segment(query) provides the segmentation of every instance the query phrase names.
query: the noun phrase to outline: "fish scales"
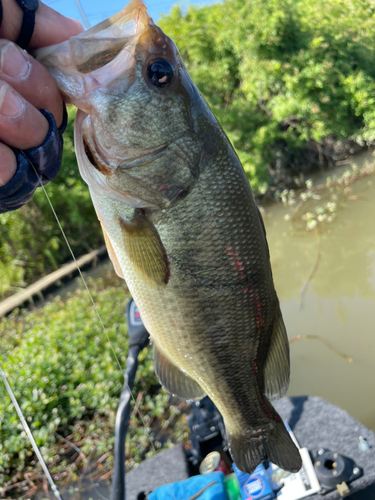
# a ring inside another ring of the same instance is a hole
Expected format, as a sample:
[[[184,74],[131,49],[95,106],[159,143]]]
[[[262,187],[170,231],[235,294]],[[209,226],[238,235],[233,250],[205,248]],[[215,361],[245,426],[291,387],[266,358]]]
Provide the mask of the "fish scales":
[[[286,470],[297,471],[301,466],[300,455],[270,401],[285,394],[289,380],[289,346],[273,282],[268,249],[263,222],[240,162],[223,131],[189,77],[173,42],[152,22],[142,1],[133,0],[119,14],[63,44],[38,51],[37,57],[55,77],[63,93],[79,108],[75,128],[75,139],[79,168],[90,189],[90,194],[102,226],[109,253],[118,274],[124,277],[141,313],[142,319],[152,338],[156,373],[168,391],[186,399],[199,399],[206,394],[213,400],[223,416],[233,458],[240,470],[251,473],[262,460],[268,459]]]
[[[180,298],[184,308],[180,326],[182,330],[187,318],[190,323],[184,329],[187,340],[176,363],[184,367],[184,357],[189,351],[189,342],[195,354],[197,344],[201,350],[185,368],[188,373],[195,369],[199,373],[209,372],[202,384],[210,397],[215,399],[215,393],[226,392],[232,387],[232,393],[245,385],[233,383],[236,376],[249,387],[236,403],[231,400],[227,406],[219,405],[222,414],[231,418],[234,424],[237,406],[246,406],[249,412],[253,413],[254,404],[244,405],[245,400],[253,401],[256,397],[251,389],[253,385],[249,380],[248,367],[253,359],[259,358],[257,352],[261,347],[262,337],[254,334],[257,328],[255,319],[257,303],[253,288],[257,286],[257,282],[264,283],[271,280],[270,274],[266,276],[254,272],[254,266],[248,254],[248,247],[254,244],[251,235],[259,232],[259,219],[254,217],[253,200],[243,192],[248,185],[242,178],[243,173],[236,158],[232,158],[232,179],[233,189],[228,189],[229,158],[213,158],[218,173],[217,179],[211,177],[209,166],[198,184],[205,193],[205,184],[213,188],[212,198],[206,197],[206,203],[197,205],[195,198],[202,196],[198,189],[193,192],[182,210],[177,207],[172,211],[170,220],[161,227],[157,224],[161,237],[176,234],[176,239],[166,253],[174,256],[171,274],[174,278],[172,293]],[[263,295],[265,316],[270,305],[272,309],[276,298],[273,292]],[[172,335],[167,345],[160,345],[173,358],[176,342]],[[189,246],[194,250],[198,240],[202,249],[196,262],[190,257]],[[221,219],[215,208],[218,198],[227,216],[225,220]],[[240,207],[232,201],[238,195],[247,201]],[[243,416],[238,413],[237,429],[244,427]],[[201,221],[192,234],[190,219]],[[244,369],[231,370],[231,363],[238,366],[242,357]],[[240,271],[235,258],[240,259],[243,254]],[[211,370],[207,370],[207,361],[211,357]],[[181,284],[181,274],[185,276],[183,287]],[[223,165],[223,171],[217,169],[219,163]],[[262,328],[269,329],[267,322]],[[238,228],[237,237],[233,228]],[[180,238],[180,234],[185,234],[185,238]],[[253,414],[250,419],[255,424]],[[231,332],[236,332],[235,339]]]

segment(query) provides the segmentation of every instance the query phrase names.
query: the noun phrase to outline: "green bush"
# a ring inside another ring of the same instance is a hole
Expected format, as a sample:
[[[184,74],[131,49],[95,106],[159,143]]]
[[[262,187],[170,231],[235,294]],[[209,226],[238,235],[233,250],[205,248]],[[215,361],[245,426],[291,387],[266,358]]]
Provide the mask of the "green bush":
[[[78,478],[81,463],[69,463],[69,449],[61,448],[64,443],[55,433],[67,437],[74,443],[80,443],[80,450],[92,461],[113,450],[115,414],[123,381],[123,376],[85,290],[79,289],[65,302],[57,298],[43,308],[28,312],[15,313],[0,322],[0,334],[1,342],[0,361],[37,442],[41,448],[52,473],[57,475],[69,469],[71,481]],[[18,472],[36,473],[36,459],[3,383],[0,378],[0,488]],[[128,297],[122,282],[114,286],[105,286],[102,280],[88,283],[109,338],[121,365],[124,369],[128,344],[124,309]],[[153,371],[152,352],[151,347],[141,353],[138,373],[133,393],[136,398],[140,394],[138,404],[149,430],[159,431],[164,422],[174,416],[174,408],[169,406],[169,395],[164,391],[160,391],[160,385]],[[127,442],[127,464],[130,468],[152,453],[146,431],[137,414],[132,413]],[[102,464],[103,473],[111,470],[113,463],[112,452]],[[156,448],[168,439],[163,432],[156,441]],[[185,430],[177,428],[175,439],[180,439]]]
[[[350,0],[228,0],[212,6],[182,8],[175,5],[170,15],[163,17],[160,26],[176,43],[193,79],[209,103],[236,148],[254,190],[258,194],[289,176],[293,177],[314,164],[324,164],[337,154],[337,141],[350,140],[361,144],[374,141],[375,134],[375,20],[373,3],[369,0],[354,3]]]

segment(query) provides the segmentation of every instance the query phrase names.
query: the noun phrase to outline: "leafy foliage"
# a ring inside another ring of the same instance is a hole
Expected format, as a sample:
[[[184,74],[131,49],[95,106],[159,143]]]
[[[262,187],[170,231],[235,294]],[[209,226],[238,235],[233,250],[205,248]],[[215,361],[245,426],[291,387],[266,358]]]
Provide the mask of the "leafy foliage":
[[[85,290],[79,289],[64,302],[58,297],[40,310],[16,312],[0,322],[1,351],[0,361],[36,440],[49,464],[51,472],[64,477],[63,471],[69,470],[71,481],[77,480],[81,463],[69,460],[72,450],[66,446],[60,436],[69,437],[69,441],[79,444],[82,453],[93,465],[96,459],[105,456],[101,463],[101,476],[113,467],[114,425],[118,399],[123,383],[123,377]],[[0,489],[19,471],[34,473],[38,468],[32,449],[5,388],[1,382],[0,387]],[[155,443],[157,448],[169,441],[169,437],[159,430],[168,419],[175,418],[174,407],[169,407],[169,395],[161,387],[153,371],[152,352],[150,348],[141,353],[139,367],[133,393],[137,399],[137,404],[145,419],[149,431],[155,429],[158,436]],[[128,342],[124,312],[128,296],[121,281],[109,287],[100,280],[89,282],[90,289],[109,338],[121,365],[125,367]],[[152,453],[146,430],[137,413],[132,413],[127,442],[127,466],[131,468]],[[181,439],[186,430],[177,426],[175,439]]]
[[[368,0],[357,2],[350,0],[229,0],[211,6],[182,8],[175,5],[170,15],[162,18],[161,27],[176,43],[192,77],[209,103],[238,152],[255,193],[264,192],[270,184],[277,184],[283,178],[296,175],[314,164],[324,164],[330,157],[338,154],[337,142],[349,139],[361,144],[375,139],[375,47],[375,20],[373,3]]]

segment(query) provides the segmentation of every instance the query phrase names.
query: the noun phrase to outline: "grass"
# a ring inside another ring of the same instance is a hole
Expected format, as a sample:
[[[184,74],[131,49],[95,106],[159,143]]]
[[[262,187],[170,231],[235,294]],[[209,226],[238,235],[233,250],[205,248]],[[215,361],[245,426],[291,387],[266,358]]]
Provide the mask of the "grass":
[[[0,334],[1,342],[0,361],[50,470],[63,492],[69,490],[73,483],[86,482],[89,475],[96,482],[112,479],[115,416],[123,379],[122,373],[115,360],[111,347],[91,305],[87,292],[80,288],[63,300],[59,296],[40,309],[16,311],[0,322]],[[138,410],[144,415],[145,428],[135,410],[132,414],[126,444],[126,465],[128,470],[156,452],[149,442],[148,431],[153,435],[155,450],[188,437],[181,406],[170,405],[170,397],[160,386],[153,369],[152,351],[149,347],[141,353],[137,377],[133,392]],[[45,479],[4,386],[1,382],[0,387],[0,490],[2,498],[18,498],[22,491],[29,498],[43,487]],[[102,278],[95,281],[89,279],[89,287],[113,348],[124,370],[128,344],[124,309],[129,296],[122,281],[109,285]],[[168,431],[172,422],[174,426],[172,437]]]

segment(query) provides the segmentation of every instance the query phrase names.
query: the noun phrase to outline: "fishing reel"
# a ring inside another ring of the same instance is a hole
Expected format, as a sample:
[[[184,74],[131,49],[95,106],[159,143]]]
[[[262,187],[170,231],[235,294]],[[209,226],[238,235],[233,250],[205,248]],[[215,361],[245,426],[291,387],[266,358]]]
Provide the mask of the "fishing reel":
[[[220,451],[223,456],[227,455],[231,463],[231,460],[228,451],[228,447],[223,418],[212,401],[206,395],[202,400],[191,402],[190,405],[192,412],[187,418],[188,424],[190,431],[190,440],[192,444],[192,448],[187,452],[189,465],[192,473],[198,474],[200,462],[210,453],[214,451]]]
[[[126,315],[128,331],[129,341],[129,347],[135,346],[139,346],[140,350],[148,346],[149,342],[149,334],[145,327],[143,323],[138,309],[133,299],[130,299],[126,307]]]

